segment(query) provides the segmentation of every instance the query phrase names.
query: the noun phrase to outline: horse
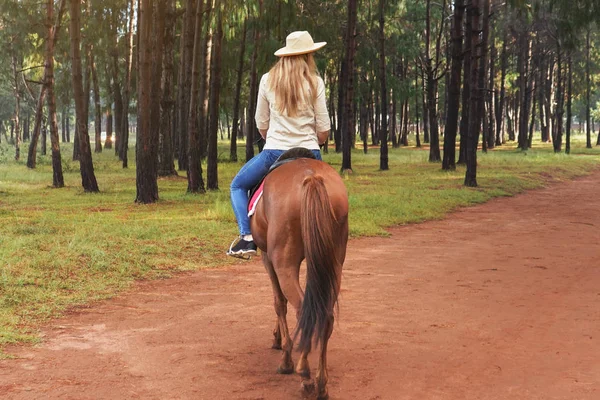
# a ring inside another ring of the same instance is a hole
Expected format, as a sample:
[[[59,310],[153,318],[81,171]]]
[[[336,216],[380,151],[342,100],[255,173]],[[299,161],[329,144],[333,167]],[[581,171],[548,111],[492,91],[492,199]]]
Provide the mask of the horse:
[[[282,358],[277,370],[281,375],[294,373],[294,366],[291,355],[294,341],[299,335],[298,346],[300,357],[295,370],[301,377],[301,386],[306,395],[317,395],[317,399],[327,399],[327,345],[334,327],[334,315],[341,283],[342,267],[345,259],[348,236],[348,197],[346,188],[339,174],[325,162],[308,158],[298,158],[281,165],[265,177],[263,193],[256,206],[255,212],[251,219],[251,229],[254,240],[262,255],[262,260],[270,278],[274,296],[274,306],[277,317],[272,348],[282,350]],[[321,346],[315,382],[311,378],[310,369],[307,358],[314,342],[315,347]],[[290,336],[286,318],[288,301],[296,310],[298,320],[293,341]],[[303,292],[299,279],[301,261],[306,260],[306,286]]]

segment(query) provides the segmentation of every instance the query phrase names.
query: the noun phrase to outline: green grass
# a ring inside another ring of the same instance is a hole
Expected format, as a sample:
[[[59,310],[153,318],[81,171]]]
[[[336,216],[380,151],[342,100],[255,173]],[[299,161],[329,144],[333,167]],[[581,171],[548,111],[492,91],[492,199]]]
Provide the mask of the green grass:
[[[50,157],[39,157],[37,170],[26,169],[25,162],[12,162],[13,152],[4,142],[0,147],[0,349],[7,344],[36,341],[38,329],[42,323],[73,307],[110,297],[130,286],[134,280],[166,278],[177,272],[230,264],[238,261],[224,256],[224,251],[238,231],[229,202],[229,182],[243,163],[219,163],[219,190],[202,195],[187,195],[185,172],[179,178],[159,179],[160,202],[153,205],[135,205],[135,169],[123,170],[110,150],[94,156],[96,173],[101,194],[85,194],[81,188],[77,162],[64,161],[66,188],[53,190]],[[387,235],[385,227],[440,218],[458,207],[484,202],[492,197],[513,195],[528,189],[541,187],[550,181],[566,180],[587,173],[600,163],[600,148],[585,149],[581,137],[576,137],[572,155],[554,154],[549,144],[538,144],[526,153],[514,149],[513,143],[485,154],[479,153],[478,188],[463,188],[464,166],[453,172],[442,171],[440,165],[427,162],[427,151],[410,148],[390,149],[390,171],[379,171],[379,151],[372,148],[367,156],[357,149],[353,154],[353,173],[344,177],[350,196],[350,224],[352,236]],[[341,167],[341,155],[330,153],[324,159],[337,169]],[[70,161],[71,147],[63,145],[63,157]],[[228,152],[224,142],[219,152],[225,158]]]

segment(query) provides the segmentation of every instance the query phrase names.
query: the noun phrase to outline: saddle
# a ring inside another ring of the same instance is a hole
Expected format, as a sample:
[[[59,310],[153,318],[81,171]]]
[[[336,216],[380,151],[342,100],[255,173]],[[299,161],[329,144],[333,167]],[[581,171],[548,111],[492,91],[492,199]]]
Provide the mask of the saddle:
[[[249,193],[248,216],[251,217],[254,213],[259,200],[263,192],[264,181],[267,175],[279,167],[287,163],[300,158],[305,158],[316,159],[316,158],[312,151],[305,148],[296,147],[288,150],[281,154],[273,165],[269,169],[267,173],[263,176],[259,182]]]

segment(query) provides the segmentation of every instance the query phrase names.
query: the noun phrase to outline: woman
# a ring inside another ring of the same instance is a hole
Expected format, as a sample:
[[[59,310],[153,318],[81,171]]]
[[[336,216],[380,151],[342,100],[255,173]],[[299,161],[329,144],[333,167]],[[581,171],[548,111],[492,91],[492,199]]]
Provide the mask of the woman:
[[[256,254],[256,247],[251,234],[248,213],[248,192],[258,183],[281,154],[285,151],[295,147],[301,147],[311,150],[317,159],[321,160],[319,145],[325,143],[329,135],[330,121],[326,105],[325,88],[323,80],[318,74],[312,53],[325,46],[326,42],[315,43],[308,31],[292,32],[286,39],[286,46],[273,53],[280,58],[267,74],[263,75],[260,82],[255,119],[257,127],[261,135],[266,141],[263,151],[246,163],[231,182],[231,199],[234,212],[238,224],[240,235],[231,245],[227,254],[234,256],[245,256]]]

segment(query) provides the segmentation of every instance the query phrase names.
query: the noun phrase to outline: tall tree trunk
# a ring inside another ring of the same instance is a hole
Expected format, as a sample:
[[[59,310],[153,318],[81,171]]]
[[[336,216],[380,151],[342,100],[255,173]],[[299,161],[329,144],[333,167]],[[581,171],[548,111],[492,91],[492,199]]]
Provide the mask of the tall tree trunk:
[[[477,126],[478,132],[483,122],[484,130],[482,134],[482,151],[487,152],[487,143],[485,135],[485,130],[487,127],[487,118],[485,118],[485,105],[488,91],[486,87],[487,80],[486,75],[488,68],[488,44],[489,28],[490,0],[480,0],[480,5],[482,8],[482,17],[481,15],[482,26],[481,41],[479,45],[479,65],[477,86],[479,98],[477,110]]]
[[[175,103],[173,97],[174,64],[173,66],[174,56],[175,26],[176,21],[175,8],[176,0],[167,0],[166,5],[163,54],[163,65],[161,81],[161,112],[159,138],[158,163],[158,176],[168,176],[177,175],[174,164],[173,137],[175,132],[173,128],[174,110]]]
[[[178,167],[180,171],[189,170],[189,134],[188,130],[189,124],[190,102],[193,56],[194,58],[195,30],[195,20],[196,0],[187,0],[182,32],[180,43],[180,67],[178,85],[179,90],[178,97],[178,133],[179,137],[178,160]]]
[[[489,90],[487,93],[487,100],[488,110],[487,112],[488,126],[486,134],[487,142],[487,147],[492,150],[495,146],[495,109],[496,105],[495,103],[497,99],[495,87],[495,66],[496,58],[495,37],[494,28],[490,26],[490,47],[489,70]]]
[[[500,56],[501,67],[500,88],[499,101],[496,108],[496,145],[502,145],[505,141],[504,137],[503,120],[505,105],[505,100],[506,92],[505,85],[508,66],[508,54],[507,50],[508,34],[507,29],[503,27],[504,31],[502,42],[502,48]]]
[[[33,133],[32,131],[31,136],[28,152],[27,167],[32,169],[37,167],[36,166],[37,146],[41,132],[41,128],[43,116],[43,107],[45,100],[47,83],[46,82],[47,78],[46,74],[48,69],[45,69],[44,74],[43,83],[40,89],[40,92],[37,103],[36,110]],[[47,37],[47,41],[51,40]]]
[[[219,117],[219,105],[221,78],[221,52],[223,35],[222,22],[222,11],[221,6],[219,3],[217,14],[216,36],[213,43],[211,61],[211,71],[210,94],[208,142],[207,173],[207,190],[218,190],[218,177],[217,160],[218,156],[217,141],[217,136]]]
[[[562,65],[562,50],[559,39],[557,42],[557,94],[555,116],[556,129],[553,129],[553,147],[555,152],[561,152],[562,146],[563,121],[564,105],[564,88]]]
[[[164,38],[164,19],[166,0],[153,1],[149,0],[140,0],[138,4],[137,46],[138,50],[138,82],[137,86],[138,98],[138,113],[136,151],[136,203],[149,204],[159,200],[157,180],[158,160],[157,156],[160,118],[160,84],[162,73],[162,50]]]
[[[246,152],[245,156],[247,161],[254,157],[254,139],[256,122],[255,124],[255,115],[258,92],[257,62],[259,42],[260,40],[260,30],[257,24],[262,15],[262,8],[263,0],[259,0],[259,15],[255,19],[254,33],[253,50],[251,61],[250,80],[250,97],[248,103],[248,112],[246,120]]]
[[[591,115],[590,113],[592,105],[591,104],[591,89],[590,58],[591,42],[590,38],[591,34],[591,28],[588,27],[586,35],[586,63],[585,67],[586,93],[585,118],[586,116],[586,148],[592,148],[591,137]],[[569,54],[569,86],[571,83],[571,58]],[[571,102],[570,91],[569,87],[569,96],[568,94],[569,108]],[[569,133],[567,133],[567,147],[569,147]],[[567,123],[570,124],[569,120]]]
[[[240,47],[240,52],[237,73],[234,102],[233,113],[233,127],[230,144],[230,160],[235,162],[238,160],[237,153],[237,140],[239,136],[239,126],[240,104],[241,90],[244,68],[245,50],[246,46],[247,28],[248,16],[245,16],[242,31],[242,35]]]
[[[192,55],[191,83],[189,100],[189,106],[187,122],[188,142],[188,186],[187,191],[190,193],[201,193],[205,191],[202,175],[201,158],[199,136],[197,121],[197,115],[199,96],[200,59],[202,48],[202,42],[201,38],[202,32],[202,22],[203,0],[198,0],[196,6],[196,12],[194,22],[194,35]]]
[[[113,116],[111,106],[110,104],[105,113],[105,125],[106,135],[105,144],[105,148],[110,149],[112,149],[113,123]]]
[[[570,50],[567,59],[568,76],[567,99],[567,106],[566,129],[566,138],[565,153],[570,154],[571,145],[570,141],[571,137],[572,109],[572,78],[573,74],[572,67],[572,58]],[[587,139],[589,144],[588,148],[591,148],[591,137],[589,133],[589,122],[588,120]],[[589,114],[589,107],[588,112]]]
[[[93,49],[90,55],[90,64],[92,79],[94,96],[95,116],[95,152],[98,153],[102,152],[102,141],[101,137],[102,127],[102,115],[100,97],[100,93],[97,73],[97,69],[95,63],[95,59]]]
[[[471,31],[467,32],[470,39],[466,42],[470,44],[471,69],[470,74],[470,89],[471,93],[470,98],[468,127],[465,156],[466,170],[464,185],[470,187],[477,187],[476,173],[477,161],[477,149],[479,134],[479,121],[477,109],[481,96],[481,91],[478,85],[478,76],[479,72],[478,63],[479,32],[480,26],[480,2],[483,1],[484,5],[490,0],[471,0],[471,5],[468,10],[468,14],[471,20]]]
[[[420,124],[419,117],[420,119],[419,112],[419,90],[418,90],[420,86],[418,80],[418,69],[416,65],[415,66],[415,107],[416,131],[415,135],[416,141],[416,147],[419,148],[421,147],[420,137],[419,132]]]
[[[80,4],[80,0],[70,0],[70,23],[71,45],[73,95],[75,100],[77,136],[79,148],[79,153],[80,169],[82,180],[82,185],[85,192],[97,192],[99,191],[94,171],[88,131],[87,116],[85,108],[84,87],[83,89],[80,44],[81,26],[80,21],[81,15]]]
[[[61,139],[63,143],[66,142],[66,108],[63,108],[62,112],[61,113]]]
[[[54,0],[47,0],[47,11],[48,39],[46,45],[45,81],[43,82],[47,85],[48,95],[48,111],[50,122],[51,138],[52,156],[53,178],[53,186],[57,188],[64,187],[64,182],[58,132],[58,127],[56,113],[56,103],[54,89],[54,47],[62,16],[65,4],[65,0],[60,0],[58,18],[56,24],[52,25],[54,10]]]
[[[351,156],[351,150],[355,132],[355,122],[353,117],[354,113],[353,107],[354,87],[354,60],[356,49],[356,33],[357,11],[357,0],[348,0],[348,14],[346,38],[345,59],[347,72],[345,77],[344,88],[346,92],[344,110],[345,114],[343,120],[344,124],[341,137],[342,141],[342,171],[352,171]]]
[[[524,17],[520,11],[517,20],[521,30],[518,35],[518,62],[517,60],[519,79],[518,77],[519,87],[519,103],[518,146],[520,150],[528,150],[528,129],[529,115],[527,111],[529,107],[529,100],[530,94],[528,90],[527,91],[529,78],[528,70],[530,46],[529,36],[527,24]]]
[[[389,105],[387,95],[386,75],[385,54],[385,20],[384,16],[385,8],[385,0],[379,0],[379,64],[379,77],[381,85],[381,107],[382,111],[381,120],[381,139],[380,162],[380,170],[389,170],[388,142],[388,134],[387,113]]]
[[[14,132],[15,154],[15,160],[19,162],[20,158],[21,132],[20,125],[20,94],[18,73],[17,66],[17,57],[14,49],[11,49],[13,54],[11,58],[12,60],[12,68],[14,83],[15,104],[14,123]],[[14,136],[11,132],[11,138]]]
[[[443,170],[455,170],[456,148],[456,139],[458,123],[460,96],[461,76],[462,58],[463,36],[462,30],[464,13],[464,0],[454,0],[454,14],[452,30],[452,59],[451,64],[446,117],[446,122],[445,126],[442,167]]]
[[[114,48],[111,52],[112,60],[110,68],[112,73],[112,88],[111,92],[113,97],[114,109],[114,126],[115,136],[114,143],[115,155],[118,155],[120,160],[122,161],[122,156],[121,147],[123,142],[122,121],[124,111],[122,89],[119,74],[119,60],[117,26],[116,27],[118,19],[116,13],[113,15],[112,40]]]
[[[205,32],[202,36],[200,70],[200,79],[198,120],[199,138],[201,158],[205,158],[207,154],[208,138],[208,116],[211,63],[212,49],[212,36],[211,17],[213,6],[213,0],[207,0],[204,12],[205,16],[205,23],[202,24],[205,28]]]
[[[343,119],[345,114],[345,101],[346,91],[344,85],[348,84],[347,83],[347,76],[346,57],[343,57],[341,63],[339,72],[338,83],[338,115],[337,128],[334,132],[334,141],[336,154],[342,151],[342,133],[344,125]]]
[[[135,0],[130,0],[129,7],[130,11],[127,38],[127,47],[125,71],[125,77],[123,103],[123,107],[120,124],[121,126],[122,140],[120,144],[120,156],[122,160],[122,164],[123,168],[128,168],[128,153],[129,131],[129,112],[131,85],[131,74],[133,62],[133,23],[135,11]]]
[[[434,68],[434,60],[431,56],[430,51],[431,21],[431,0],[426,0],[426,34],[425,43],[426,61],[425,65],[427,78],[426,85],[428,117],[429,119],[429,137],[430,141],[429,162],[436,162],[441,161],[441,157],[439,145],[439,130],[437,116],[437,103],[436,99],[438,86]],[[437,55],[435,60],[437,62]]]
[[[459,126],[460,135],[458,164],[466,164],[466,159],[467,139],[469,131],[469,124],[471,111],[471,98],[473,91],[472,87],[473,83],[471,74],[473,69],[472,65],[476,58],[472,53],[472,34],[473,29],[472,0],[467,0],[466,6],[468,11],[465,23],[465,39],[463,57],[463,84],[462,101],[461,118]]]

